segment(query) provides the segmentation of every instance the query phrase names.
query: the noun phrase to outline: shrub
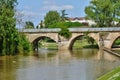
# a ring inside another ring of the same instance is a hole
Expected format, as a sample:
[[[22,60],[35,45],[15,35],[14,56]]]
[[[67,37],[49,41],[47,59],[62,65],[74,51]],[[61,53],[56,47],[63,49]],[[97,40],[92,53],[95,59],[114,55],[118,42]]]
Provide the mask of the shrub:
[[[69,32],[68,28],[64,27],[62,27],[60,33],[59,31],[59,35],[60,35],[66,38],[70,38],[71,36],[71,32]]]

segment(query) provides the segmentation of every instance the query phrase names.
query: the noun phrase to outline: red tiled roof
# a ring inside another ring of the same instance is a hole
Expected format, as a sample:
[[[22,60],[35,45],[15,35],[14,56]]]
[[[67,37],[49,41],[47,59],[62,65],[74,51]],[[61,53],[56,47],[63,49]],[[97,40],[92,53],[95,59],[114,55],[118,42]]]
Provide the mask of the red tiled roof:
[[[86,18],[84,17],[77,17],[73,18],[69,18],[69,20],[84,20]]]

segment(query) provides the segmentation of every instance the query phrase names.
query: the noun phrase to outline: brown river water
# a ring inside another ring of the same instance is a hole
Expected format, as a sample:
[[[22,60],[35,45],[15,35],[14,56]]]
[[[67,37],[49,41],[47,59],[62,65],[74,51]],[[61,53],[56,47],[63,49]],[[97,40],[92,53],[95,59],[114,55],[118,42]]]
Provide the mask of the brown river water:
[[[97,49],[84,49],[69,51],[62,51],[52,50],[40,49],[38,55],[34,56],[25,56],[21,55],[13,56],[6,56],[0,57],[0,80],[95,80],[102,75],[106,73],[119,66],[120,66],[120,58],[117,57],[111,54],[104,51],[101,51]]]

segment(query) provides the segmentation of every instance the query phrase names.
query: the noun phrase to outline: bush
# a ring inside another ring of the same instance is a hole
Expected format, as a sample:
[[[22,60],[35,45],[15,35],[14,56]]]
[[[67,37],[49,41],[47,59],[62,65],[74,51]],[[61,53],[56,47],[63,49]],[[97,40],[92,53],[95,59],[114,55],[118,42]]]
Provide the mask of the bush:
[[[71,32],[69,32],[69,31],[66,27],[62,27],[60,33],[59,31],[59,35],[60,35],[66,38],[70,38],[71,36]]]
[[[19,44],[18,49],[19,53],[30,53],[28,52],[32,51],[32,46],[30,42],[29,42],[24,34],[20,34]]]
[[[65,22],[65,24],[64,22],[65,26],[69,27],[67,28],[74,27],[78,27],[82,26],[82,24],[78,22]]]
[[[62,26],[65,26],[67,28],[78,27],[82,26],[82,24],[78,22],[57,22],[59,23],[55,23],[49,26],[49,28],[62,28]]]
[[[49,26],[49,28],[62,28],[60,27],[64,26],[64,22],[57,22],[59,23],[55,23]]]

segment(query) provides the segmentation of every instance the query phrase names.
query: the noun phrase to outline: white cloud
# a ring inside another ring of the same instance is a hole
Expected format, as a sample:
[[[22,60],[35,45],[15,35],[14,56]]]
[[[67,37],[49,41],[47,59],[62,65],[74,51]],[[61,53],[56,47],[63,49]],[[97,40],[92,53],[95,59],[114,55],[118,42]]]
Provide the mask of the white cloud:
[[[70,10],[74,8],[74,6],[72,5],[58,5],[55,0],[44,0],[43,3],[44,7],[43,5],[42,10],[61,10],[65,9],[66,10]]]
[[[26,16],[42,16],[45,15],[40,13],[29,11],[25,11],[25,10],[20,13],[22,13]]]
[[[60,6],[56,5],[47,5],[49,6],[45,6],[41,9],[46,10],[65,10],[63,9],[68,10],[74,9],[74,6],[70,5],[64,5]]]
[[[62,9],[69,10],[74,9],[74,6],[70,5],[65,5],[61,7],[64,8]]]
[[[56,4],[54,0],[44,0],[43,3],[45,5],[55,5]]]

